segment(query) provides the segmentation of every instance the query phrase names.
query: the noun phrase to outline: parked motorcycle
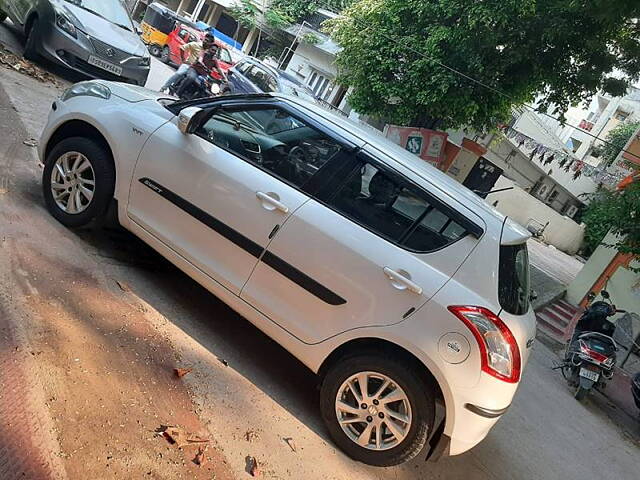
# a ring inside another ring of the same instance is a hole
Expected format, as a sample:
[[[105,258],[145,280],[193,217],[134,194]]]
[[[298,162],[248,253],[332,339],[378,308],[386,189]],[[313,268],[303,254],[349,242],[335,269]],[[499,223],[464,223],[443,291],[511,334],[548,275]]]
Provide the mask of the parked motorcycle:
[[[613,337],[616,325],[607,319],[617,313],[625,313],[625,311],[617,309],[611,300],[608,292],[603,290],[600,294],[603,300],[594,302],[590,305],[581,317],[576,326],[572,339],[567,348],[564,362],[560,367],[564,376],[571,387],[575,388],[574,398],[581,402],[590,392],[592,388],[601,389],[605,388],[607,381],[613,377],[618,347]],[[595,300],[595,294],[590,294],[590,301]]]

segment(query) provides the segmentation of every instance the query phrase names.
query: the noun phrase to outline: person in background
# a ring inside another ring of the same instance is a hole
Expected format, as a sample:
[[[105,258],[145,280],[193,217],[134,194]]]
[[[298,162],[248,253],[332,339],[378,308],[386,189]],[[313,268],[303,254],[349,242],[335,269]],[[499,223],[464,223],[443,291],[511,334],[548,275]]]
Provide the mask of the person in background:
[[[174,75],[172,75],[162,87],[160,91],[164,93],[175,87],[187,76],[191,66],[199,61],[204,51],[208,50],[215,45],[215,41],[214,37],[211,33],[207,33],[201,43],[199,42],[193,42],[187,43],[181,46],[183,62]]]
[[[219,47],[214,44],[207,50],[203,54],[201,59],[193,63],[186,72],[185,77],[180,84],[175,94],[181,99],[183,94],[193,83],[197,82],[199,75],[207,75],[214,69],[218,72],[223,82],[227,81],[226,75],[218,63]]]

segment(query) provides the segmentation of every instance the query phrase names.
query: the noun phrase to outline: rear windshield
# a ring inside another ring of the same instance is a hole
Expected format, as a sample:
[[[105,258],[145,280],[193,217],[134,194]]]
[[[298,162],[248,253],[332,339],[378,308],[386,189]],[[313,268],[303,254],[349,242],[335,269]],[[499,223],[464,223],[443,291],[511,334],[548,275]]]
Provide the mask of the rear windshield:
[[[528,253],[526,244],[511,246],[501,246],[500,255],[499,278],[499,301],[501,306],[506,312],[516,315],[522,315],[528,312],[530,300],[530,279]]]

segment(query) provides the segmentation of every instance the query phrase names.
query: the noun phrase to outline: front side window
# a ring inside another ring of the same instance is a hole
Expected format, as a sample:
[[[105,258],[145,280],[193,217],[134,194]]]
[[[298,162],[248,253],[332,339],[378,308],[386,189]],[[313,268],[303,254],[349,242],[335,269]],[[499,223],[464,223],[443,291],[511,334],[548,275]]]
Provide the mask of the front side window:
[[[355,170],[330,201],[333,207],[363,226],[388,239],[417,252],[430,252],[455,242],[467,234],[466,230],[430,201],[429,196],[410,185],[399,177],[368,163]]]
[[[527,313],[529,309],[530,297],[530,277],[528,253],[526,242],[525,244],[513,246],[500,246],[500,253],[499,278],[499,301],[502,308],[509,313],[516,315],[522,315]]]
[[[212,143],[245,159],[295,186],[302,187],[331,159],[342,151],[342,147],[335,140],[316,130],[303,121],[276,107],[221,110],[215,111],[199,130],[198,134]]]

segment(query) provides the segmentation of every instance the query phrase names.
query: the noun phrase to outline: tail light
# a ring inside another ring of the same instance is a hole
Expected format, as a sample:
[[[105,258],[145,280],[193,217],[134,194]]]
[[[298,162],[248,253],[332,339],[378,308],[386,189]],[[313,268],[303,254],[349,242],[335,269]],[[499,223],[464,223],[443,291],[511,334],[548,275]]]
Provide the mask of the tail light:
[[[521,362],[519,349],[513,334],[501,319],[486,308],[473,306],[451,306],[447,308],[461,320],[472,332],[478,344],[481,355],[481,367],[483,371],[499,379],[509,383],[519,382],[521,370]]]
[[[582,353],[588,356],[594,360],[599,363],[604,363],[610,358],[605,355],[590,349],[584,341],[580,341],[580,349]],[[610,359],[613,361],[613,358]]]

